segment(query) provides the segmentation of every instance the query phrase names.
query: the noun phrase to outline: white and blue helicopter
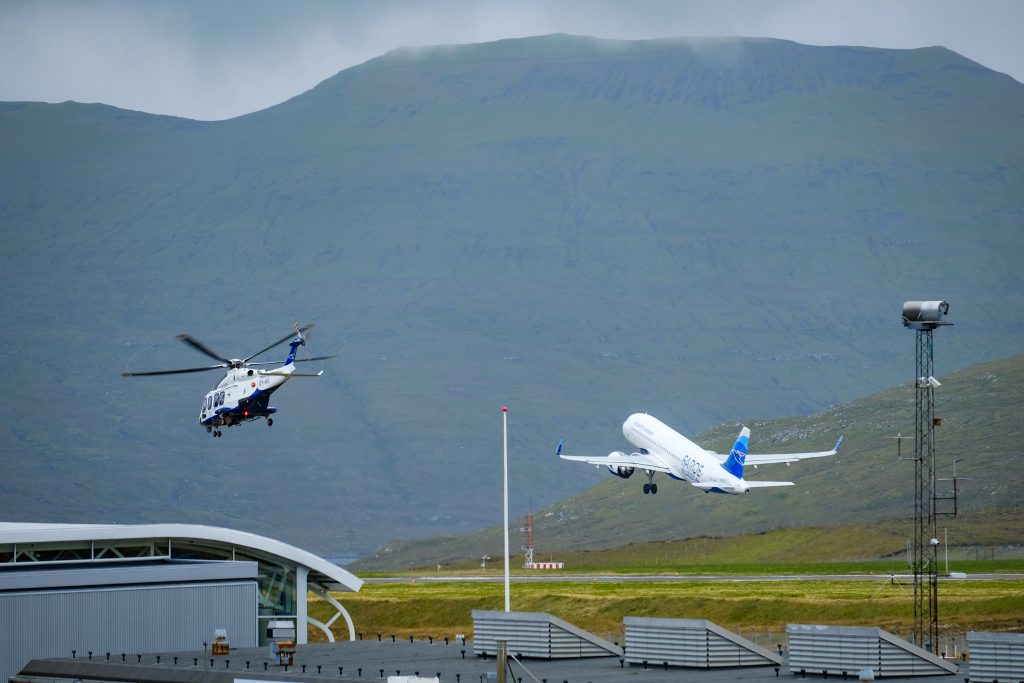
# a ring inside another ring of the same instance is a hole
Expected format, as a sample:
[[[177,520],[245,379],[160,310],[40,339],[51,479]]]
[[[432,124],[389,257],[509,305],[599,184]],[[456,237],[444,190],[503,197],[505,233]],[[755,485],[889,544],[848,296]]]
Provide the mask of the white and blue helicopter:
[[[270,396],[292,377],[317,377],[323,374],[322,370],[316,373],[297,373],[294,363],[332,359],[334,355],[296,359],[297,348],[306,344],[305,332],[314,327],[313,322],[300,327],[296,325],[294,333],[286,336],[244,359],[227,359],[216,353],[188,334],[180,334],[176,338],[220,363],[209,366],[171,370],[121,373],[125,377],[132,377],[192,373],[218,369],[227,369],[224,377],[215,388],[205,395],[199,416],[199,423],[216,438],[222,436],[221,427],[238,425],[251,420],[265,418],[268,426],[273,424],[272,415],[278,411],[269,405]],[[275,361],[251,362],[252,359],[289,340],[290,351],[281,366],[268,370],[254,369],[253,366],[280,365]]]

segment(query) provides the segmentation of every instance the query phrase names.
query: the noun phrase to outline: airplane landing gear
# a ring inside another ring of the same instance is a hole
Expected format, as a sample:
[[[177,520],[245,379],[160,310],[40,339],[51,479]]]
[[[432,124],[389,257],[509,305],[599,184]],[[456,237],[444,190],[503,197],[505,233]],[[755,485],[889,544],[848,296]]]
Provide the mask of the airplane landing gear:
[[[643,493],[646,494],[652,494],[652,495],[657,493],[657,484],[653,483],[654,471],[650,470],[645,471],[648,481],[643,486]]]

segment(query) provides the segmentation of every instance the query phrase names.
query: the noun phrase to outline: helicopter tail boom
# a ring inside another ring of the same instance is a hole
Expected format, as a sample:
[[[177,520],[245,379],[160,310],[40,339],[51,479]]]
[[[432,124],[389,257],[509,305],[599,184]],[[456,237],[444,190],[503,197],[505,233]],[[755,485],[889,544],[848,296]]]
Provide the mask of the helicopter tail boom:
[[[290,350],[285,360],[284,366],[291,365],[294,363],[298,347],[305,344],[305,339],[300,335],[290,342]]]

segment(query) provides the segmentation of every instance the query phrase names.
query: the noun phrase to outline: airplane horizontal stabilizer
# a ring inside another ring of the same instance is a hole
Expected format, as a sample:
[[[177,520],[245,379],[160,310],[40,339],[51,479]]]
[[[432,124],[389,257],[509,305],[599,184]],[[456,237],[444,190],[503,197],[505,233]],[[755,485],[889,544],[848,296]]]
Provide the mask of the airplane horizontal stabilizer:
[[[744,480],[747,485],[751,488],[771,487],[794,486],[794,482],[782,481],[758,481]]]

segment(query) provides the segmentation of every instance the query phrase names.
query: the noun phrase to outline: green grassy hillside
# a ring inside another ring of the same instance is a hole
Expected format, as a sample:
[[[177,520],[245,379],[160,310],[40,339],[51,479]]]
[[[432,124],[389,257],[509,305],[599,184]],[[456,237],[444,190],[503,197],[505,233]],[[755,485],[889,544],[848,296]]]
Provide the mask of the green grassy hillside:
[[[547,612],[611,640],[622,642],[623,616],[707,619],[765,645],[770,632],[772,647],[783,640],[787,623],[814,623],[882,627],[906,637],[913,623],[913,608],[908,586],[886,581],[815,581],[622,582],[584,582],[516,583],[511,591],[512,610]],[[366,639],[391,636],[439,639],[461,633],[471,636],[473,609],[500,610],[503,603],[502,583],[411,582],[398,584],[366,584],[359,593],[338,594]],[[1020,631],[1024,604],[1019,581],[943,581],[940,588],[943,629],[958,635],[973,630]],[[310,602],[310,617],[326,620],[334,614],[334,608],[318,599]],[[344,622],[335,623],[336,637],[347,638]],[[324,640],[323,633],[311,628],[309,634],[313,640]]]
[[[0,355],[6,372],[0,435],[0,517],[19,520],[205,522],[263,533],[328,554],[369,551],[389,537],[421,538],[472,531],[495,521],[502,404],[511,406],[514,515],[578,494],[602,476],[585,468],[570,474],[549,453],[562,434],[581,452],[612,450],[625,415],[644,409],[691,434],[742,416],[806,415],[894,385],[913,368],[913,342],[897,318],[904,299],[946,298],[957,326],[939,333],[935,359],[940,373],[1024,351],[1024,293],[1019,272],[1024,250],[1024,86],[945,49],[886,50],[747,39],[608,41],[569,36],[542,37],[394,52],[347,70],[281,105],[228,121],[202,123],[83,104],[0,103]],[[217,376],[122,380],[120,372],[205,363],[173,338],[185,330],[228,357],[243,357],[286,332],[295,320],[318,322],[311,353],[342,352],[320,380],[291,383],[274,401],[281,411],[272,430],[253,424],[213,441],[196,426],[196,407]],[[808,486],[782,496],[773,510],[711,503],[673,527],[678,536],[864,512],[860,500],[842,495],[811,464],[799,474],[831,499],[828,511],[801,502]],[[566,535],[586,508],[573,501],[553,514]],[[800,445],[828,446],[838,426],[830,422]],[[605,525],[637,535],[645,526],[606,514]],[[1020,503],[1020,497],[996,482],[993,504]],[[784,445],[782,438],[754,424],[755,443]],[[880,464],[853,477],[890,477]],[[614,511],[640,502],[627,498],[599,508]]]
[[[895,435],[910,434],[902,446],[904,458],[913,454],[914,389],[906,385],[802,418],[751,421],[751,453],[826,448],[839,433],[845,436],[839,456],[821,461],[762,466],[761,471],[744,473],[750,478],[790,478],[797,485],[773,491],[754,491],[744,497],[706,494],[684,483],[663,480],[656,496],[644,496],[641,490],[642,478],[622,479],[611,477],[589,490],[535,514],[535,546],[540,559],[556,553],[587,565],[633,565],[622,554],[652,559],[658,564],[806,563],[813,561],[859,561],[898,556],[905,550],[909,529],[897,523],[851,527],[830,543],[828,527],[913,517],[913,462],[899,460]],[[936,390],[936,415],[943,419],[936,433],[936,471],[938,479],[952,478],[955,458],[960,517],[941,520],[953,534],[951,545],[975,547],[1024,543],[1019,512],[1008,515],[992,510],[993,502],[1014,500],[1015,475],[1023,454],[1020,443],[1006,436],[1024,416],[1024,355],[1003,361],[981,365],[941,378],[942,386]],[[387,545],[354,565],[355,569],[401,568],[471,560],[486,554],[499,557],[502,547],[500,524],[478,534]],[[722,452],[729,448],[739,425],[722,425],[699,436],[698,443]],[[627,544],[686,540],[666,555],[658,544],[638,548]],[[751,535],[789,526],[787,533],[772,535],[767,544],[751,541]],[[574,555],[565,551],[621,547],[611,553]],[[564,462],[563,476],[572,476],[582,464]],[[709,544],[708,535],[729,537]],[[953,509],[941,503],[940,512]]]

